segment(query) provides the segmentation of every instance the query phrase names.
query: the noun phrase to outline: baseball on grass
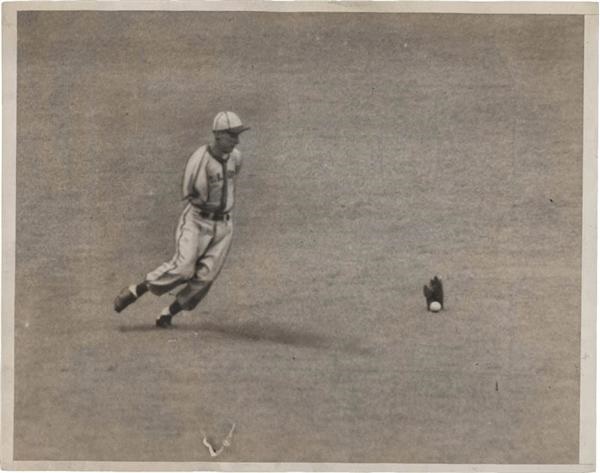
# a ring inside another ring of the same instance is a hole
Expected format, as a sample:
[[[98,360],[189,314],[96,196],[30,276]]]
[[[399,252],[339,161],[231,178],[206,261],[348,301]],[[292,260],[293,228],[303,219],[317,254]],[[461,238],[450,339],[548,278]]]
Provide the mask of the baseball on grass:
[[[433,301],[429,306],[430,311],[434,312],[438,312],[442,309],[442,305],[437,301]]]

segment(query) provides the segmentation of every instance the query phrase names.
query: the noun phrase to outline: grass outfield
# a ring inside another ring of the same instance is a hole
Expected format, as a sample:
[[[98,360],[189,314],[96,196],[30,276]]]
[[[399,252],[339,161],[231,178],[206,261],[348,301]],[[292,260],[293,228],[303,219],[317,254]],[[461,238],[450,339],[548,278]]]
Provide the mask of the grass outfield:
[[[236,423],[232,444],[217,460],[229,462],[578,463],[581,227],[583,18],[572,16],[304,14],[21,12],[19,16],[18,86],[15,460],[210,461],[201,432],[218,442]],[[234,244],[222,274],[201,306],[175,319],[176,328],[165,332],[153,328],[154,318],[171,299],[146,296],[119,316],[111,311],[117,292],[172,256],[174,228],[181,208],[179,185],[186,159],[208,139],[212,116],[221,109],[233,109],[254,129],[241,137],[244,167],[238,182]],[[421,287],[436,273],[445,281],[446,309],[438,314],[427,313]]]

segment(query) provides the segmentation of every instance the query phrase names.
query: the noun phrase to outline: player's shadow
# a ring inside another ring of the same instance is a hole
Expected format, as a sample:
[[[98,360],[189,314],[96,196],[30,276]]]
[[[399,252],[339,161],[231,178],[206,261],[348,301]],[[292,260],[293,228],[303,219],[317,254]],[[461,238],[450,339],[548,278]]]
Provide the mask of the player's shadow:
[[[145,324],[133,325],[122,325],[118,327],[119,331],[123,333],[127,333],[132,332],[132,333],[139,332],[159,332],[164,330],[157,328],[153,322]]]
[[[217,323],[209,321],[205,321],[200,323],[189,326],[190,329],[202,332],[208,332],[222,336],[231,339],[252,341],[255,342],[264,341],[273,343],[315,348],[328,348],[335,344],[333,340],[316,333],[305,331],[292,331],[288,329],[274,325],[267,325],[263,323],[248,322],[233,324]]]
[[[333,341],[319,334],[305,331],[291,331],[287,329],[273,325],[268,325],[249,322],[234,324],[215,323],[208,321],[204,321],[199,323],[187,324],[176,323],[170,328],[166,330],[156,328],[153,324],[122,326],[118,330],[125,333],[130,332],[161,332],[168,333],[173,331],[198,332],[205,332],[209,334],[214,334],[231,339],[251,341],[256,342],[261,341],[265,341],[274,343],[316,348],[326,348],[331,346]]]
[[[352,339],[344,339],[327,337],[313,332],[293,330],[272,324],[252,322],[238,323],[217,323],[209,321],[206,321],[190,326],[191,329],[211,334],[216,334],[231,339],[255,342],[266,342],[312,348],[337,350],[360,355],[366,355],[370,353],[369,349],[362,346],[358,340]]]
[[[368,354],[370,350],[362,346],[356,339],[335,339],[308,331],[291,330],[277,325],[253,322],[235,323],[217,323],[209,321],[204,321],[199,323],[186,324],[180,323],[176,324],[171,328],[166,330],[157,328],[152,324],[122,326],[118,329],[123,333],[138,332],[173,333],[171,331],[182,331],[204,334],[208,337],[215,335],[234,340],[239,340],[251,342],[266,342],[311,348],[339,350],[360,355]]]

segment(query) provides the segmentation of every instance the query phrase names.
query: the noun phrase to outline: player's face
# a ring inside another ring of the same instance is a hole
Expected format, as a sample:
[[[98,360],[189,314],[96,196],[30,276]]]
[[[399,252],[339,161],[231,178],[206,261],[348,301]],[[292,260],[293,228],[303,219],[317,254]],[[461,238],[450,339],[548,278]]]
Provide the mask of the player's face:
[[[227,131],[220,131],[215,133],[215,142],[220,151],[225,154],[231,153],[237,144],[239,144],[239,134],[232,133]]]

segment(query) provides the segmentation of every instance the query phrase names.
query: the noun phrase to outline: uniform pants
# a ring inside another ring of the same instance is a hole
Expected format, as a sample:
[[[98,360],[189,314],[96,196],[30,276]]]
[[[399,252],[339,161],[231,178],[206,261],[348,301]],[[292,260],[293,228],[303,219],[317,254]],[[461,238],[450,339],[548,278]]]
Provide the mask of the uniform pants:
[[[162,264],[153,271],[147,274],[146,279],[149,290],[156,295],[161,295],[182,284],[186,285],[177,293],[176,300],[184,310],[192,310],[208,292],[212,283],[216,278],[222,269],[231,245],[233,229],[232,221],[214,221],[200,215],[201,210],[189,203],[183,211],[179,220],[176,233],[176,252],[171,260]]]

